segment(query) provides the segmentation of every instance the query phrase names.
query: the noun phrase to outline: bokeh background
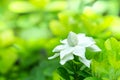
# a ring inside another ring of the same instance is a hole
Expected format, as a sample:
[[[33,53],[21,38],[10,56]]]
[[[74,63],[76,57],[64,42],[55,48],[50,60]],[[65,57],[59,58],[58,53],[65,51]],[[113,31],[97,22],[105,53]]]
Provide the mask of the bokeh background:
[[[53,60],[48,60],[49,56],[53,55],[52,50],[56,45],[58,45],[60,40],[66,38],[67,34],[71,31],[78,33],[84,32],[84,33],[95,38],[99,38],[105,39],[111,35],[115,37],[119,40],[120,40],[120,17],[119,19],[120,13],[120,0],[0,0],[0,80],[60,80],[56,70],[57,67],[60,66],[58,58]]]

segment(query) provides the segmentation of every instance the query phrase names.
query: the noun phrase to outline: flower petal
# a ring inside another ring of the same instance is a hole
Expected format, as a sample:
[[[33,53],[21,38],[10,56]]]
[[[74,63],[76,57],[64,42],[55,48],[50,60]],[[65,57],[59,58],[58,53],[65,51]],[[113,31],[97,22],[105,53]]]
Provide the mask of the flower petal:
[[[86,48],[84,47],[76,46],[74,49],[73,54],[82,58],[85,58],[85,54]]]
[[[87,37],[83,35],[78,34],[78,36],[77,36],[79,41],[78,44],[79,45],[85,47],[87,47],[95,43],[94,39],[91,37]]]
[[[95,52],[98,52],[102,50],[96,45],[94,44],[88,47],[89,48]]]
[[[71,60],[75,59],[74,58],[73,54],[69,54],[67,55],[63,58],[60,60],[60,64],[63,65],[68,61]]]
[[[85,37],[85,34],[84,33],[80,33],[76,35],[80,38]]]
[[[57,57],[61,54],[57,53],[53,55],[54,56],[48,57],[48,59],[52,59]]]
[[[65,45],[58,45],[60,46],[56,46],[53,50],[52,52],[59,52],[65,48]]]
[[[89,68],[90,68],[90,66],[91,60],[89,60],[85,58],[80,58],[79,60]]]
[[[63,39],[65,40],[61,40],[59,41],[63,44],[68,44],[67,39]]]
[[[60,52],[60,59],[64,58],[65,56],[72,53],[73,49],[72,47],[69,47],[65,49]]]

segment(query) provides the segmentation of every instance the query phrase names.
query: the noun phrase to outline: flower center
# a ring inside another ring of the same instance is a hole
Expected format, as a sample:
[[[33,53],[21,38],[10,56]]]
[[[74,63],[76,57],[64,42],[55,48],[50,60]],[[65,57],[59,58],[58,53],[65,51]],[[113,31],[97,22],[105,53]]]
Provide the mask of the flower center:
[[[78,39],[76,34],[72,32],[70,32],[67,39],[68,44],[73,47],[77,45],[78,43]]]

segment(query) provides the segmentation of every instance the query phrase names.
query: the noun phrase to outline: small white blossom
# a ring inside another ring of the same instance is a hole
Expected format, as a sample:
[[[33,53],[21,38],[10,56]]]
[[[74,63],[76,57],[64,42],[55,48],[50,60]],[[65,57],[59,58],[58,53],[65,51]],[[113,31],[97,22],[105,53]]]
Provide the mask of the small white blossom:
[[[95,42],[92,37],[88,37],[84,35],[86,34],[76,34],[72,32],[70,32],[67,38],[68,39],[65,39],[61,41],[59,41],[63,44],[56,46],[53,50],[53,52],[57,53],[51,57],[47,58],[50,59],[52,59],[57,57],[60,56],[60,64],[64,65],[67,61],[75,59],[74,58],[73,54],[74,55],[79,56],[80,58],[79,60],[88,67],[90,67],[91,60],[86,59],[85,55],[86,49],[87,48],[89,48],[95,52],[101,51],[101,50],[96,44],[95,46]]]

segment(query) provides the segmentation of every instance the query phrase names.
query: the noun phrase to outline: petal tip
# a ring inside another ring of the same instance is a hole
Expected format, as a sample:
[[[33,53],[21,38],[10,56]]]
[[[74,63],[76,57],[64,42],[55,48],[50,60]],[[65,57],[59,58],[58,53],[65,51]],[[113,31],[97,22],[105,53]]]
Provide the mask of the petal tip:
[[[61,61],[60,60],[60,64],[63,65],[66,63]]]
[[[54,58],[52,58],[52,57],[48,57],[49,60]]]

